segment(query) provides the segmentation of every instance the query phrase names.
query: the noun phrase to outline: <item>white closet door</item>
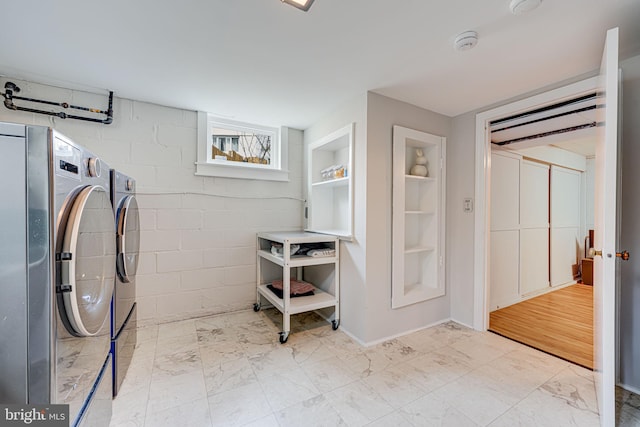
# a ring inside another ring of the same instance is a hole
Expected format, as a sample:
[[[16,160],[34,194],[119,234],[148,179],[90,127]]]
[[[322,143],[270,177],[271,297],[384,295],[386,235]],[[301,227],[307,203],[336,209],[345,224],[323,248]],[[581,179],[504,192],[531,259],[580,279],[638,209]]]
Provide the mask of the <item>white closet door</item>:
[[[519,228],[520,168],[521,157],[508,153],[501,153],[493,152],[491,162],[491,218],[490,251],[490,309],[494,310],[514,303],[519,300],[519,256],[520,234]]]
[[[545,289],[549,287],[549,232],[548,228],[534,228],[530,229],[522,229],[520,232],[520,293],[524,296],[531,293]]]
[[[574,281],[573,271],[574,267],[577,263],[578,254],[580,250],[578,238],[578,228],[566,227],[568,228],[552,228],[551,233],[551,285],[556,286],[568,283]]]
[[[520,224],[521,228],[549,228],[549,165],[523,160],[520,173]]]
[[[492,231],[490,236],[491,240],[490,245],[490,311],[512,304],[519,300],[518,280],[519,278],[519,247],[520,243],[518,230],[510,230],[506,231]]]
[[[520,172],[520,294],[524,295],[539,291],[549,287],[549,165],[522,160]]]
[[[579,232],[580,228],[581,172],[557,166],[551,166],[551,212],[551,285],[556,286],[568,283],[574,280],[573,271],[579,260],[580,244]]]
[[[512,155],[500,153],[492,153],[491,162],[491,231],[506,230],[514,230],[519,228],[519,208],[520,188],[519,183],[520,157]]]

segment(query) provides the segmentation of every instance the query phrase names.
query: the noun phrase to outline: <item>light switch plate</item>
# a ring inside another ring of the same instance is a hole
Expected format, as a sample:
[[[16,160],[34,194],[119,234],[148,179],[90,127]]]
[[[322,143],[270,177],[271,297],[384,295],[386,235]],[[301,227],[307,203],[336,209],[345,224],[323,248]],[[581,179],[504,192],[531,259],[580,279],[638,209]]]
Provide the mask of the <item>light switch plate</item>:
[[[471,198],[464,198],[463,201],[463,212],[468,213],[472,213],[473,211],[473,199]]]

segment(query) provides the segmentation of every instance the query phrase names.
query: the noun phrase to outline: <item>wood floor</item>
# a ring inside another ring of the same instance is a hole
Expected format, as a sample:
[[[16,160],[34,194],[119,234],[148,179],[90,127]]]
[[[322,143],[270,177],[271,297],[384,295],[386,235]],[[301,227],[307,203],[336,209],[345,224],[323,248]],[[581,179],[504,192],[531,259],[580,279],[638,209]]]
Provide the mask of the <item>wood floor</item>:
[[[490,313],[490,323],[489,330],[514,340],[562,358],[593,370],[593,287],[581,284],[575,284]]]

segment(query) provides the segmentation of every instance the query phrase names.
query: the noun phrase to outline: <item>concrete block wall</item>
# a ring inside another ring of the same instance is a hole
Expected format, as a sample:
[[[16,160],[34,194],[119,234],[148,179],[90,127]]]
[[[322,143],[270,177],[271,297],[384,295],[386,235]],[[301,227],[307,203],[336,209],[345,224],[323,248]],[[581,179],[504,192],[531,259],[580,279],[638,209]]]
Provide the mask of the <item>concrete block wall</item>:
[[[115,97],[114,102],[114,122],[110,125],[92,123],[0,109],[0,121],[50,126],[92,151],[111,166],[136,179],[141,222],[141,250],[137,283],[138,316],[141,324],[150,324],[250,308],[255,299],[256,231],[298,229],[302,227],[302,132],[288,128],[290,182],[278,182],[194,176],[197,145],[196,112]],[[11,80],[21,87],[23,96],[78,104],[106,109],[107,97],[80,90],[72,90],[2,77],[0,85]]]

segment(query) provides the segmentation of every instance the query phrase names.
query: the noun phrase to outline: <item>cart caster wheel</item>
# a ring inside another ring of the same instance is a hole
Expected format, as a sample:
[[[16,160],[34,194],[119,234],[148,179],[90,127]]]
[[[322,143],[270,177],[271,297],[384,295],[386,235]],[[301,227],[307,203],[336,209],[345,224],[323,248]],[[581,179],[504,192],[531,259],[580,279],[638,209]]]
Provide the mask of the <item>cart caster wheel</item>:
[[[256,312],[260,311],[261,307],[261,305],[257,303],[254,303],[253,307],[253,311]]]
[[[340,321],[338,320],[333,320],[332,323],[332,328],[334,331],[338,329],[340,324]]]
[[[280,335],[279,340],[281,344],[283,344],[287,342],[289,334],[288,332],[280,332]]]

